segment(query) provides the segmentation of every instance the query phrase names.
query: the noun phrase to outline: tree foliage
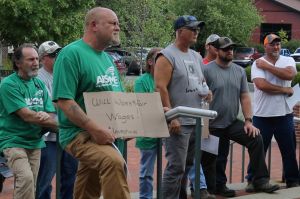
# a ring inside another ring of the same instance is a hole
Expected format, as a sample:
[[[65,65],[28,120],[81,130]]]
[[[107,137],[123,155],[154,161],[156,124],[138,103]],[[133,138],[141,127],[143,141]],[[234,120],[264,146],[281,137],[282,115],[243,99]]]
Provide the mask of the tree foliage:
[[[25,42],[33,42],[40,43],[47,40],[52,40],[56,41],[62,45],[66,44],[75,39],[80,37],[83,27],[83,18],[87,8],[91,7],[95,4],[94,0],[34,0],[36,1],[28,0],[19,0],[15,1],[9,0],[0,0],[0,41],[7,44],[18,45]]]
[[[174,4],[179,6],[173,7],[179,15],[187,14],[191,15],[195,15],[199,20],[205,21],[206,25],[204,31],[200,33],[200,43],[204,43],[205,39],[211,34],[213,33],[217,34],[221,36],[227,36],[231,38],[234,42],[244,45],[248,43],[251,37],[252,31],[260,24],[262,19],[252,1],[246,0],[228,0],[224,1],[216,0],[184,0],[186,1],[178,0],[173,0]]]
[[[9,0],[0,0],[0,42],[16,45],[26,42],[33,42],[40,43],[46,40],[54,40],[63,45],[81,37],[83,26],[83,18],[87,10],[96,5],[110,8],[116,12],[119,18],[121,25],[121,36],[122,46],[131,46],[164,47],[174,39],[173,22],[177,17],[184,14],[195,15],[198,19],[206,22],[206,26],[203,32],[200,33],[198,45],[203,44],[208,35],[215,33],[224,36],[229,36],[236,42],[242,44],[248,43],[252,32],[256,26],[260,24],[261,18],[251,0],[229,0],[225,1],[213,0],[152,0],[54,0],[19,0],[15,1]]]
[[[108,7],[115,11],[118,15],[121,26],[121,41],[123,46],[135,46],[133,47],[144,46],[150,47],[159,46],[165,46],[172,41],[172,23],[174,19],[175,15],[169,10],[167,0],[130,0],[132,1],[124,0],[109,0],[111,1],[98,0],[97,3],[100,6]]]

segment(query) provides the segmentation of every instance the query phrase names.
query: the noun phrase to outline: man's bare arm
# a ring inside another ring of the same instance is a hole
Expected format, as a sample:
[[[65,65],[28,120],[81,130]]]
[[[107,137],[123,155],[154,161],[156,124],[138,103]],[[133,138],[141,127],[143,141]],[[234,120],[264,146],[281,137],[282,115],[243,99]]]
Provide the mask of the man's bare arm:
[[[243,114],[245,119],[245,123],[244,128],[245,131],[248,136],[256,137],[260,132],[261,131],[254,126],[253,127],[252,120],[252,113],[251,100],[250,96],[248,92],[242,92],[240,96],[240,101]]]
[[[160,93],[163,106],[164,107],[172,108],[169,96],[168,88],[167,88],[171,79],[173,70],[171,63],[162,55],[157,59],[154,70],[154,79],[156,91]],[[180,130],[180,124],[178,120],[177,119],[173,119],[170,123],[169,128],[170,126],[170,132],[173,133],[178,133]]]
[[[154,79],[156,91],[160,93],[163,106],[163,107],[167,107],[172,108],[171,105],[168,90],[167,88],[169,83],[171,79],[173,69],[171,64],[164,56],[160,56],[157,60],[155,65],[154,74]]]
[[[255,85],[258,89],[270,94],[287,94],[285,95],[291,96],[293,93],[293,89],[290,87],[284,87],[272,84],[269,82],[265,80],[267,79],[261,78],[254,78],[253,81]]]
[[[81,108],[74,100],[66,99],[59,99],[57,103],[58,107],[63,111],[69,120],[79,127],[85,130],[90,134],[94,141],[98,144],[106,144],[113,143],[115,139],[115,137],[112,132],[108,129],[99,125],[94,121],[88,117],[84,111]]]
[[[31,110],[27,108],[22,108],[14,112],[26,122],[42,126],[42,127],[46,127],[50,128],[53,132],[57,132],[58,130],[58,125],[56,121],[53,116],[49,113],[43,112],[36,112]]]
[[[245,118],[252,118],[252,113],[251,102],[251,98],[248,92],[245,92],[241,94],[240,99],[241,106],[244,117]]]
[[[284,68],[280,68],[276,67],[270,63],[262,59],[258,59],[257,61],[256,59],[256,66],[261,69],[269,71],[271,73],[279,78],[283,80],[291,80],[295,77],[296,73],[296,69],[291,66],[287,66]]]

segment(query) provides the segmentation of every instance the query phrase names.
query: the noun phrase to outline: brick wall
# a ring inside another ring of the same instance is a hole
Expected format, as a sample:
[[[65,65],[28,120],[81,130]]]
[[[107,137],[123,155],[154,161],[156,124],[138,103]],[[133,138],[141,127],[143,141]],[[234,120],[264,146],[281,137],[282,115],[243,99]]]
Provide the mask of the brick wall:
[[[295,125],[296,136],[296,140],[297,144],[300,144],[300,122],[296,122]],[[300,105],[299,103],[294,107],[293,111],[294,109],[294,115],[295,117],[299,117],[300,119]]]

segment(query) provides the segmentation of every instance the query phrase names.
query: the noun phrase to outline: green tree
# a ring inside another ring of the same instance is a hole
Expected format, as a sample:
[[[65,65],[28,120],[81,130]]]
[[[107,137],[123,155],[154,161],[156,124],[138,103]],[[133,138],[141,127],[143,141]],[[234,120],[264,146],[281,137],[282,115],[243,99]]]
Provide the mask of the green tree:
[[[40,43],[46,40],[54,40],[63,45],[64,45],[81,36],[83,27],[83,18],[87,9],[95,5],[94,0],[40,0],[36,1],[28,0],[20,0],[16,1],[6,0],[0,0],[0,41],[7,44],[18,45],[25,42],[33,42]]]
[[[205,21],[206,25],[203,32],[200,33],[199,43],[203,44],[205,40],[209,35],[213,33],[218,34],[221,36],[226,36],[230,37],[233,41],[239,44],[244,45],[248,43],[251,37],[252,31],[261,23],[262,19],[252,1],[246,0],[228,0],[224,1],[216,0],[184,0],[186,1],[178,0],[172,0],[172,4],[175,5],[173,8],[178,15],[188,14],[196,16],[200,20]]]
[[[95,3],[100,6],[108,7],[115,11],[118,15],[121,27],[121,38],[122,46],[127,47],[139,47],[143,46],[152,47],[163,47],[170,43],[172,39],[172,24],[175,17],[175,13],[171,12],[168,6],[168,0],[159,0],[161,1],[153,0],[113,0],[107,1],[103,0],[99,0]]]
[[[283,45],[285,45],[288,41],[288,37],[287,32],[282,29],[279,31],[278,30],[278,34],[281,39],[282,46]]]

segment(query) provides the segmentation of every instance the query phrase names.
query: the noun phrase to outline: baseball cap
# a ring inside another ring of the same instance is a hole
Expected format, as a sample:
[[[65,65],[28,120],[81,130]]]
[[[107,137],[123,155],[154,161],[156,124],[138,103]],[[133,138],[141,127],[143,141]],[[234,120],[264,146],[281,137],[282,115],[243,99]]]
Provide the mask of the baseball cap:
[[[213,46],[217,48],[218,49],[222,49],[226,48],[230,46],[236,46],[236,45],[230,38],[226,37],[220,37],[217,41],[213,43]]]
[[[264,45],[269,44],[270,44],[275,41],[279,41],[280,43],[281,39],[279,36],[278,36],[274,34],[270,34],[266,36],[264,40]]]
[[[202,21],[198,21],[196,17],[194,16],[188,15],[184,15],[179,17],[175,20],[174,25],[174,29],[175,31],[183,27],[200,28],[204,26],[205,24],[206,23]]]
[[[211,34],[206,40],[206,41],[205,45],[209,45],[207,44],[213,43],[219,39],[221,37],[219,35],[215,34]]]
[[[40,57],[44,56],[45,55],[51,54],[58,53],[61,48],[56,42],[52,41],[48,41],[44,42],[39,46],[38,53]]]

